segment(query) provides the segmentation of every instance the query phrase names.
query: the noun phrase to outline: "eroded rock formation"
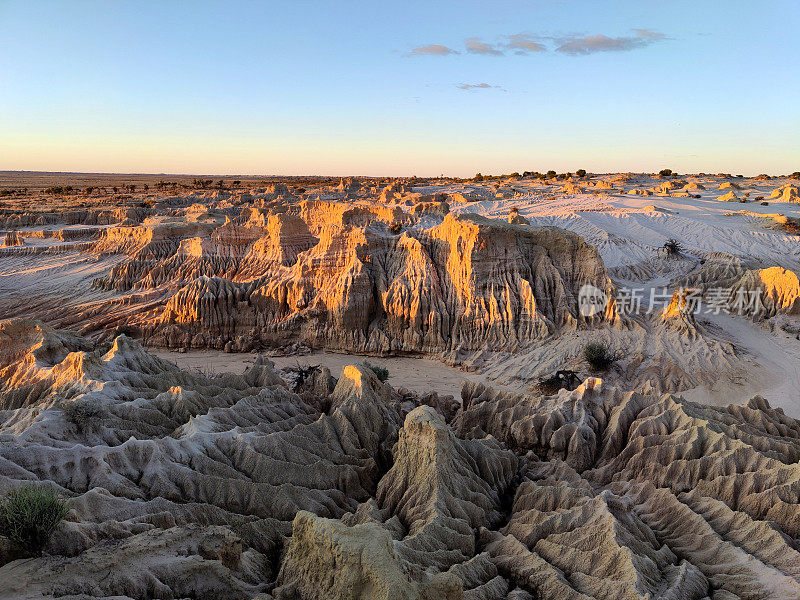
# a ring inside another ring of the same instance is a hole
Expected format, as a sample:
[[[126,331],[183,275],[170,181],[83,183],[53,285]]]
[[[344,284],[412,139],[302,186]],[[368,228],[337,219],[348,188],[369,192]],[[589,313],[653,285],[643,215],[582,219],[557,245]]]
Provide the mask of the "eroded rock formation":
[[[708,599],[800,597],[799,509],[800,491],[800,424],[756,397],[743,406],[711,407],[644,389],[626,392],[591,377],[576,389],[548,396],[518,394],[477,384],[463,385],[462,402],[450,424],[431,406],[406,407],[408,402],[365,366],[347,366],[335,383],[323,370],[306,382],[301,395],[291,392],[264,359],[243,374],[214,377],[189,373],[150,355],[125,335],[99,348],[80,338],[30,321],[1,321],[0,394],[0,493],[31,480],[52,487],[69,499],[70,512],[41,557],[11,560],[0,537],[0,598],[77,597],[113,598],[193,597],[283,599],[364,598],[418,599],[642,598]],[[92,421],[78,426],[68,407],[77,403],[96,407]]]
[[[399,235],[388,235],[370,227],[346,225],[359,217],[336,213],[332,217],[344,225],[314,229],[319,241],[302,253],[295,250],[311,244],[310,234],[297,219],[288,233],[276,229],[256,242],[239,263],[215,270],[224,276],[193,270],[199,277],[173,295],[157,323],[148,328],[147,342],[171,346],[218,347],[233,339],[241,350],[298,336],[310,346],[373,352],[440,352],[453,349],[512,348],[551,334],[564,327],[574,328],[587,322],[577,309],[577,291],[587,281],[610,286],[596,250],[574,235],[561,230],[500,223],[475,216],[446,216],[440,225],[427,229],[407,229]],[[305,214],[325,208],[317,203],[303,205]],[[194,263],[180,260],[185,269]],[[398,215],[390,214],[391,222],[397,222]]]
[[[8,247],[17,246],[21,246],[24,242],[24,238],[16,231],[11,231],[6,233],[4,237],[4,246]]]
[[[614,312],[587,319],[578,311],[577,293],[586,282],[609,290],[611,285],[597,251],[575,234],[554,228],[534,227],[518,214],[509,224],[475,215],[452,215],[444,194],[421,194],[400,183],[388,187],[389,202],[377,203],[361,199],[362,186],[348,180],[339,187],[351,199],[300,199],[279,186],[234,198],[221,191],[217,200],[192,196],[144,210],[116,209],[118,224],[100,228],[76,227],[38,230],[33,234],[49,242],[25,250],[33,252],[89,251],[80,260],[112,264],[68,311],[42,300],[37,315],[46,321],[108,339],[116,327],[124,327],[151,345],[185,348],[213,348],[240,351],[281,346],[298,340],[309,347],[372,353],[455,353],[522,347],[560,332],[597,324]],[[75,225],[99,220],[98,214],[75,215]],[[10,316],[25,313],[11,307]],[[82,240],[71,247],[67,240]]]

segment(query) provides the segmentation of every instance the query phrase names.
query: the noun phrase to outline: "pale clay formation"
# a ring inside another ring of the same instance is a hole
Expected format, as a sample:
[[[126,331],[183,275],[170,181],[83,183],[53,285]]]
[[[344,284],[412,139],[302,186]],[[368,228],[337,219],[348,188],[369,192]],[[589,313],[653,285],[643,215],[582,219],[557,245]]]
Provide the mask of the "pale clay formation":
[[[0,598],[150,598],[434,600],[629,599],[710,600],[800,598],[800,429],[795,341],[800,304],[797,186],[791,180],[702,176],[675,178],[622,174],[545,181],[447,182],[344,180],[310,191],[278,182],[245,191],[196,191],[53,208],[4,209],[0,223],[0,440],[0,495],[28,481],[50,486],[69,500],[69,513],[38,558],[27,557],[0,535]],[[482,376],[462,384],[460,397],[405,389],[414,371],[392,371],[391,355],[435,357]],[[392,372],[386,384],[356,355],[342,368],[304,367],[305,380],[288,378],[263,352],[297,355],[303,348],[374,356]],[[148,352],[147,345],[184,351],[255,352],[242,374],[189,371]],[[635,286],[666,289],[662,305],[646,314],[625,311],[622,291]],[[588,340],[605,342],[617,360],[604,373],[591,373],[581,353]],[[537,383],[564,368],[576,372],[577,389],[544,394]],[[731,290],[714,314],[688,311],[696,294],[707,300],[719,287]],[[595,314],[583,314],[578,298],[585,283],[595,286],[603,301]],[[734,298],[757,295],[762,303],[757,313],[738,314]],[[677,253],[660,250],[669,236],[681,242]]]

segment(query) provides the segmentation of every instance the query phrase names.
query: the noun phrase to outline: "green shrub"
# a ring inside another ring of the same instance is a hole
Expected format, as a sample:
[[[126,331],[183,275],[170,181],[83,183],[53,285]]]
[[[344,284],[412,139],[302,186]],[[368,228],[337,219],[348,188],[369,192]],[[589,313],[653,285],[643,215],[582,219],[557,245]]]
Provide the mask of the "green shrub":
[[[378,379],[382,382],[386,382],[390,375],[388,369],[382,366],[372,364],[367,361],[364,361],[364,365],[368,368],[374,372]]]
[[[68,502],[51,488],[35,484],[24,484],[6,494],[0,502],[0,534],[6,537],[21,551],[30,556],[40,556],[43,549],[68,512]]]
[[[670,169],[664,169],[660,171],[659,170],[659,175],[666,177],[669,176],[673,175],[673,171]]]
[[[577,176],[582,178],[586,176],[586,171],[583,169],[579,169],[575,172]]]
[[[584,347],[583,353],[584,357],[594,371],[602,371],[607,369],[617,360],[617,356],[611,352],[607,345],[599,342],[591,342]]]

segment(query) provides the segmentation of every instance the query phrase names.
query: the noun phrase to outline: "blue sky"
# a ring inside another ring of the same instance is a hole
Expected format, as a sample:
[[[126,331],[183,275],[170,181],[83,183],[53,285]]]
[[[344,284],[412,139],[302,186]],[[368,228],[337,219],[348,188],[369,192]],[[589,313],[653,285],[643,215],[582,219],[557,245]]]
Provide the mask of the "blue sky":
[[[0,0],[0,169],[239,174],[465,175],[546,169],[603,171],[675,169],[684,172],[782,173],[800,170],[800,5],[795,1],[572,1],[314,2],[149,2]]]

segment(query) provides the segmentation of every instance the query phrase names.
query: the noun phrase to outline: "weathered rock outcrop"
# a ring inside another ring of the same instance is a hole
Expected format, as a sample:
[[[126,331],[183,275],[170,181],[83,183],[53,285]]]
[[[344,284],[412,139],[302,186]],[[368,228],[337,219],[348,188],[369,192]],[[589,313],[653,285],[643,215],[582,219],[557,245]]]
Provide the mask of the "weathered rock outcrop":
[[[782,188],[773,190],[769,197],[772,199],[776,199],[782,202],[800,202],[800,194],[797,186],[787,185]]]
[[[800,315],[800,282],[796,273],[780,267],[771,268],[747,271],[731,288],[728,310],[734,313],[746,314],[751,317],[760,319],[769,318],[777,314]]]
[[[122,335],[108,348],[91,349],[81,338],[26,321],[0,322],[2,361],[0,402],[0,494],[24,482],[43,482],[69,498],[70,513],[41,556],[0,564],[0,597],[187,597],[300,599],[344,598],[529,600],[533,598],[791,598],[800,596],[800,555],[795,541],[800,534],[800,424],[756,396],[746,406],[710,407],[645,390],[629,393],[590,379],[573,391],[549,396],[521,395],[469,383],[463,386],[462,404],[450,426],[430,406],[418,406],[401,422],[400,396],[365,367],[346,366],[336,384],[310,385],[302,397],[289,391],[263,359],[241,376],[210,377],[188,373],[149,354]],[[78,403],[95,407],[91,421],[78,428],[67,406]],[[8,559],[0,542],[0,563]]]
[[[609,285],[596,250],[574,235],[561,230],[505,224],[470,215],[459,217],[448,215],[440,225],[427,230],[410,230],[392,237],[359,226],[321,229],[318,244],[300,255],[290,269],[276,266],[263,276],[242,283],[221,277],[199,278],[174,295],[147,339],[152,343],[189,346],[219,346],[232,339],[251,346],[297,336],[311,346],[374,352],[439,352],[452,349],[511,348],[545,337],[565,327],[574,328],[588,322],[577,310],[577,292],[583,284]]]
[[[400,184],[392,187],[406,203],[383,204],[359,199],[346,201],[297,199],[280,189],[256,193],[270,208],[232,203],[230,195],[210,202],[212,192],[198,192],[171,205],[168,198],[149,215],[120,212],[120,223],[106,228],[68,230],[92,246],[86,260],[108,261],[112,266],[92,283],[91,297],[70,312],[50,307],[42,316],[106,339],[117,326],[125,327],[152,345],[248,351],[298,341],[311,347],[372,353],[457,353],[522,347],[562,331],[598,324],[604,315],[587,320],[577,308],[577,292],[584,283],[611,288],[597,250],[566,230],[528,226],[522,218],[510,224],[473,215],[452,216],[443,194],[419,194]],[[59,244],[35,249],[46,253],[50,247],[66,253],[85,249]],[[342,185],[356,190],[353,181]]]
[[[579,313],[576,294],[585,282],[610,290],[610,284],[597,251],[575,234],[553,228],[534,227],[518,216],[509,223],[472,215],[452,216],[444,193],[433,193],[418,181],[419,192],[403,181],[389,186],[390,203],[366,199],[373,192],[354,181],[343,181],[340,191],[355,197],[336,200],[296,196],[282,183],[240,194],[222,190],[195,190],[183,197],[148,197],[139,209],[122,206],[109,210],[101,220],[119,219],[109,227],[99,227],[100,214],[76,213],[65,220],[98,226],[35,230],[30,236],[45,239],[21,250],[9,248],[4,256],[24,257],[58,252],[88,263],[79,273],[97,273],[79,296],[58,299],[47,289],[26,300],[43,320],[108,341],[120,327],[151,345],[248,351],[299,342],[309,347],[377,354],[424,353],[462,357],[479,351],[522,348],[567,331],[598,325],[606,318],[615,319],[612,303],[608,312],[588,319]],[[6,316],[25,314],[16,308]],[[40,212],[36,222],[50,219]]]
[[[364,523],[350,527],[337,520],[326,519],[301,511],[295,517],[291,538],[278,576],[279,587],[274,590],[275,599],[320,600],[327,598],[338,598],[350,600],[417,600],[456,597],[462,590],[459,580],[440,576],[423,584],[411,580],[394,550],[390,534],[376,523]]]
[[[17,246],[21,246],[24,242],[24,238],[20,235],[18,231],[11,231],[6,233],[4,237],[4,246],[8,247]]]

